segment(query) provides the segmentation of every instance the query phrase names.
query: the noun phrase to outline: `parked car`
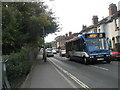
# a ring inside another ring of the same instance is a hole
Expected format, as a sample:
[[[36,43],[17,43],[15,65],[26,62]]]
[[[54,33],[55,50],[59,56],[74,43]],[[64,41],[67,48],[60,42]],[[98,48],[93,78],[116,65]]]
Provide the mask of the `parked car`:
[[[56,49],[56,52],[59,53],[59,49]]]
[[[66,50],[60,50],[60,56],[65,56],[66,54]]]
[[[55,56],[54,55],[52,51],[52,48],[47,48],[46,51],[47,57],[51,56]]]
[[[52,50],[53,54],[57,54],[57,51],[54,49]]]
[[[111,55],[113,60],[120,60],[120,52],[119,52],[115,50],[111,50]]]

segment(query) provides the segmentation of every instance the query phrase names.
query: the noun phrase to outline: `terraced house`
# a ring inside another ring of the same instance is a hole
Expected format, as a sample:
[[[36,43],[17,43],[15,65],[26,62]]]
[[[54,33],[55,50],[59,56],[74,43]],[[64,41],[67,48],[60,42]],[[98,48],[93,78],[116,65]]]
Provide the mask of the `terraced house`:
[[[118,10],[116,4],[113,4],[113,3],[109,5],[109,9],[108,7],[109,12],[109,16],[105,18],[101,19],[103,20],[98,21],[98,16],[93,16],[92,21],[93,21],[93,25],[87,27],[85,26],[84,25],[82,31],[79,33],[91,33],[100,32],[104,32],[106,33],[106,37],[107,37],[110,44],[110,47],[114,49],[116,49],[118,43],[120,43],[120,2],[118,2]]]

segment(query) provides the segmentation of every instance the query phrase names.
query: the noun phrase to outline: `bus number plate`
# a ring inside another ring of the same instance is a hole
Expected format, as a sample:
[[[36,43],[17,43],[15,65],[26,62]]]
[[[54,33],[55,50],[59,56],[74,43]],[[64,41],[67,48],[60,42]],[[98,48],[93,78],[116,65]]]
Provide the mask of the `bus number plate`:
[[[104,60],[104,58],[99,58],[96,60]]]

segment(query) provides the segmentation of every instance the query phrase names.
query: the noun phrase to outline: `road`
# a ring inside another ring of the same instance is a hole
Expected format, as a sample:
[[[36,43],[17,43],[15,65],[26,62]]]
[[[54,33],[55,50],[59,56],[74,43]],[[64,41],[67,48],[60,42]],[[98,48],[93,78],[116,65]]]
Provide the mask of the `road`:
[[[65,57],[61,57],[57,54],[53,57],[49,57],[47,58],[48,62],[50,62],[62,77],[74,88],[89,88],[85,90],[90,90],[92,88],[118,88],[118,61],[113,61],[109,64],[103,63],[99,63],[92,65],[85,65],[79,62],[75,61],[69,61],[69,59]]]

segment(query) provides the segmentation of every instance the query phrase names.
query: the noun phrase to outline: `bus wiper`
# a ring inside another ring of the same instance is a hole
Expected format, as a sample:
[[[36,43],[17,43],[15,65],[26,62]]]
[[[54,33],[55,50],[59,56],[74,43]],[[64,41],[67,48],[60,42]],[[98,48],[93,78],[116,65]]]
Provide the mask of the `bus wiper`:
[[[99,50],[95,50],[90,52],[93,53],[95,52],[96,53],[103,51],[106,51],[106,49],[103,49]]]
[[[100,51],[98,50],[93,50],[95,51],[91,51],[91,53],[98,53]]]
[[[108,51],[105,49],[101,49],[98,51]]]

